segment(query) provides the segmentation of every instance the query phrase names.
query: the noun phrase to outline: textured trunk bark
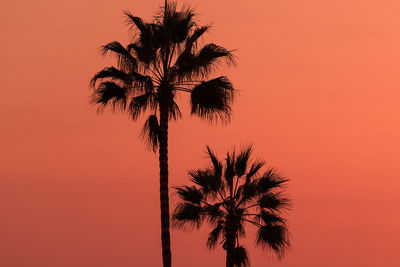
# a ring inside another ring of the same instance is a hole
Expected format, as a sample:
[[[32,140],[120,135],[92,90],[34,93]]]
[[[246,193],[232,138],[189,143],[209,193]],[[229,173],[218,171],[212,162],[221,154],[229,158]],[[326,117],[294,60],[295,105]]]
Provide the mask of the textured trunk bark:
[[[164,105],[165,106],[160,106],[160,118],[159,153],[160,182],[160,194],[161,216],[161,231],[162,249],[163,267],[171,267],[171,260],[170,237],[170,221],[169,208],[168,175],[168,106]]]

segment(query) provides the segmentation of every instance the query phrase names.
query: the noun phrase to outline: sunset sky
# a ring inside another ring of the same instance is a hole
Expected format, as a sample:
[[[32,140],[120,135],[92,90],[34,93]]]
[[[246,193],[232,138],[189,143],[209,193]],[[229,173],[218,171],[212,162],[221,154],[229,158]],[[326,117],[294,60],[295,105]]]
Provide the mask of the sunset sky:
[[[170,186],[177,186],[188,182],[187,170],[206,166],[205,145],[212,146],[220,157],[231,148],[254,144],[254,153],[291,180],[287,192],[294,204],[288,215],[292,244],[291,252],[280,262],[260,248],[254,247],[254,237],[250,224],[246,242],[252,266],[289,267],[356,267],[399,267],[400,215],[400,104],[400,2],[393,0],[195,0],[186,2],[197,11],[199,24],[212,24],[212,30],[203,41],[218,43],[229,49],[236,49],[237,66],[223,69],[216,74],[226,74],[240,92],[235,101],[230,125],[213,125],[190,116],[186,96],[180,99],[184,117],[170,125]],[[125,45],[130,39],[129,27],[125,25],[122,10],[127,10],[149,21],[164,0],[73,0],[65,1],[43,0],[4,1],[0,10],[1,91],[0,106],[0,267],[98,267],[161,266],[158,158],[145,147],[139,136],[143,121],[133,122],[125,115],[108,112],[98,116],[95,107],[88,105],[90,93],[89,82],[95,71],[115,63],[110,57],[102,58],[99,53],[100,46],[116,39]],[[214,251],[207,251],[206,236],[209,229],[205,224],[199,232],[172,231],[172,248],[173,266],[180,267],[224,266],[226,252],[219,248]],[[172,194],[172,208],[177,198]]]

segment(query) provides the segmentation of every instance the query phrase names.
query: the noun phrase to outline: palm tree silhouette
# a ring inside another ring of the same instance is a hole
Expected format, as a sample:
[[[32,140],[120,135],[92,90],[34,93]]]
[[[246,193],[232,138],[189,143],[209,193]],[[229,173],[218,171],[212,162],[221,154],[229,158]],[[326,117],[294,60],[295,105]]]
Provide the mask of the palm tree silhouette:
[[[194,11],[188,7],[178,11],[175,3],[165,1],[165,5],[159,11],[152,22],[146,22],[128,12],[124,12],[127,18],[127,22],[136,32],[134,40],[125,47],[116,41],[104,45],[101,50],[103,55],[110,53],[114,54],[118,61],[118,65],[105,68],[94,75],[91,81],[91,85],[94,89],[91,102],[99,107],[100,112],[107,106],[115,110],[119,109],[127,112],[134,121],[149,110],[150,114],[143,127],[142,136],[154,152],[159,149],[161,223],[161,230],[163,265],[167,267],[171,266],[169,198],[168,189],[168,124],[170,119],[177,119],[181,117],[181,112],[175,100],[178,93],[190,93],[191,114],[207,120],[216,120],[229,121],[234,93],[234,88],[226,76],[217,77],[210,80],[204,80],[222,63],[233,64],[233,58],[231,51],[212,43],[200,47],[198,41],[208,30],[210,26],[197,26],[194,20]]]
[[[288,180],[281,177],[271,168],[262,174],[258,173],[265,163],[257,159],[251,163],[252,145],[237,154],[233,152],[226,155],[225,167],[208,146],[207,153],[212,165],[204,169],[199,169],[188,172],[194,185],[177,187],[176,191],[180,199],[172,216],[173,224],[177,228],[192,227],[199,228],[203,221],[207,221],[214,229],[209,233],[207,244],[210,249],[215,248],[221,238],[223,247],[226,251],[226,267],[250,265],[246,249],[240,243],[240,237],[244,237],[245,233],[244,225],[248,223],[257,227],[256,243],[275,252],[280,259],[289,247],[288,231],[283,216],[283,211],[289,207],[289,200],[282,195],[282,187]]]

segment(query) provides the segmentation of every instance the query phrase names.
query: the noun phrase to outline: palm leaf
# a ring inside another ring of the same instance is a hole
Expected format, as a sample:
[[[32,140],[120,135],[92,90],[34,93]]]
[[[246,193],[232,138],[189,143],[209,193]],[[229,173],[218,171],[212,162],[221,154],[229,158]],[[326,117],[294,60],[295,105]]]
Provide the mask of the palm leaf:
[[[266,193],[259,199],[259,203],[258,201],[260,207],[263,208],[271,210],[280,210],[285,208],[289,208],[289,204],[290,204],[289,200],[286,198],[282,197],[280,193],[274,193],[268,192],[270,193]]]
[[[187,38],[186,42],[185,47],[186,52],[192,53],[192,49],[194,44],[196,44],[197,40],[211,27],[207,26],[201,26],[203,27],[196,28],[193,32],[191,36]]]
[[[237,175],[239,177],[243,176],[246,172],[248,163],[248,160],[249,162],[252,151],[252,147],[250,144],[250,146],[239,153],[236,158],[234,167]]]
[[[234,90],[232,85],[230,81],[225,77],[220,77],[201,83],[193,88],[191,95],[191,107],[192,105],[191,113],[199,116],[202,118],[212,121],[217,118],[219,118],[223,121],[229,121],[231,113],[231,105],[233,101],[234,94]]]
[[[127,93],[126,89],[111,81],[107,81],[101,83],[92,95],[91,100],[91,104],[98,104],[98,111],[102,111],[106,106],[111,106],[113,110],[118,108],[124,110],[126,107],[127,97]]]
[[[250,168],[250,169],[246,175],[246,183],[249,183],[251,180],[258,172],[264,165],[265,163],[262,161],[258,160],[252,164]]]
[[[201,191],[199,190],[194,186],[188,187],[190,186],[180,186],[182,187],[177,187],[175,188],[177,193],[183,201],[189,202],[195,204],[200,205],[204,197]]]
[[[277,254],[280,259],[283,256],[285,251],[289,248],[289,241],[288,237],[287,228],[283,225],[280,224],[276,225],[268,224],[260,227],[257,233],[256,243],[264,248],[268,248]]]
[[[136,69],[137,65],[137,60],[129,53],[127,49],[118,42],[117,41],[113,41],[101,47],[100,51],[103,56],[111,52],[117,56],[118,62],[118,66],[122,69],[128,71],[133,70],[131,69]]]
[[[172,217],[173,226],[177,228],[184,229],[185,226],[199,228],[201,224],[201,219],[203,212],[202,208],[199,206],[191,203],[183,202],[184,203],[179,203],[176,207],[174,213]]]
[[[227,155],[225,162],[226,165],[225,170],[224,176],[229,188],[232,189],[233,183],[233,179],[235,175],[236,175],[234,166],[235,164],[235,151],[233,151],[232,154],[228,152]]]
[[[268,224],[277,224],[277,223],[281,224],[285,224],[285,220],[283,218],[276,214],[272,212],[264,210],[262,210],[256,217],[257,220],[263,222],[263,224],[267,225]]]
[[[111,67],[107,67],[100,71],[94,75],[90,82],[91,87],[95,87],[97,81],[106,78],[108,78],[112,80],[119,81],[127,85],[132,81],[132,77],[127,73],[112,66]]]
[[[209,233],[207,241],[207,245],[209,249],[213,249],[216,247],[217,243],[220,238],[224,228],[224,223],[223,221],[219,221],[216,227]]]
[[[175,65],[176,75],[181,79],[186,78],[190,79],[194,77],[204,77],[219,67],[221,63],[225,63],[229,65],[234,63],[234,57],[232,53],[226,49],[222,47],[212,43],[206,45],[201,49],[197,55],[191,53],[191,51],[185,49],[177,59]]]
[[[281,177],[277,174],[273,168],[269,168],[258,180],[257,190],[261,193],[264,193],[269,191],[272,189],[277,188],[283,186],[281,185],[285,183],[289,180]]]
[[[249,266],[249,259],[247,254],[247,250],[242,246],[238,246],[236,247],[235,247],[232,253],[233,255],[232,254],[233,265],[236,267],[244,267]]]
[[[157,115],[150,115],[148,119],[146,121],[143,127],[141,134],[142,139],[145,140],[146,144],[147,144],[148,148],[155,152],[158,147],[159,143],[159,130],[160,132],[158,120],[156,116]]]
[[[129,106],[129,112],[133,120],[137,120],[140,115],[150,107],[151,109],[155,110],[157,106],[157,103],[155,94],[149,93],[144,93],[144,94],[136,96],[131,98]]]

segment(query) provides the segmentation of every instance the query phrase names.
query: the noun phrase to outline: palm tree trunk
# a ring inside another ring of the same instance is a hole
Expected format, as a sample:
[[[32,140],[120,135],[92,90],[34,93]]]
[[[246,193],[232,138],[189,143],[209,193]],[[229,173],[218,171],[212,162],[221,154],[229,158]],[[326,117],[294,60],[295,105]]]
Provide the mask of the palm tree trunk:
[[[160,183],[160,195],[161,217],[161,231],[162,249],[163,267],[171,267],[171,260],[170,237],[170,220],[169,209],[168,176],[168,105],[160,105],[160,115],[159,152]]]
[[[228,230],[226,234],[226,267],[233,267],[233,253],[235,246],[235,234],[231,231],[228,229],[226,230]]]

